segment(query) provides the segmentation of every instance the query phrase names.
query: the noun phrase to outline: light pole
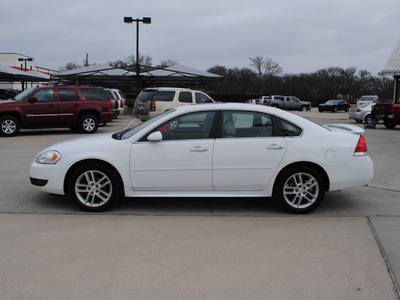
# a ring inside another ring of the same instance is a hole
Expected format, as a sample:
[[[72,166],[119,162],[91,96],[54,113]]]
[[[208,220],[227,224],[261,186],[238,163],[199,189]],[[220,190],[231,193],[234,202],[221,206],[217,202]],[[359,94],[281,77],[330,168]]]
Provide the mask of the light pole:
[[[140,77],[139,72],[140,74],[139,55],[139,22],[143,22],[145,24],[151,24],[151,18],[149,17],[143,17],[142,19],[136,18],[138,19],[134,19],[131,17],[124,17],[124,21],[125,23],[129,23],[136,22],[137,26],[136,27],[136,85],[137,93],[141,92],[140,91]]]
[[[18,61],[24,61],[25,63],[25,67],[24,71],[28,70],[27,69],[27,61],[33,61],[33,58],[29,57],[30,58],[18,58]],[[21,68],[22,70],[22,67]]]
[[[27,69],[27,61],[33,61],[33,58],[29,57],[30,58],[18,58],[18,61],[24,61],[25,65],[25,68],[24,70],[26,73]],[[22,82],[22,90],[25,90],[27,87],[27,83],[26,81],[24,85],[24,83],[22,80],[21,84]],[[21,65],[21,70],[22,68],[22,63]]]

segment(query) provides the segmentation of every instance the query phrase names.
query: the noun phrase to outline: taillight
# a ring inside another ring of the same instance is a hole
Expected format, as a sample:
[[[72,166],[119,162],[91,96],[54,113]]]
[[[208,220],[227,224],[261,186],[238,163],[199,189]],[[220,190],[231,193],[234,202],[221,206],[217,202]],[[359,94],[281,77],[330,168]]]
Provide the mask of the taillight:
[[[358,141],[354,154],[354,156],[360,156],[367,155],[367,147],[366,143],[365,138],[361,135]]]
[[[108,112],[112,112],[112,106],[111,101],[108,101]]]
[[[155,101],[151,101],[150,107],[150,111],[156,111],[156,108]]]
[[[356,111],[357,112],[361,112],[361,109],[358,108]]]

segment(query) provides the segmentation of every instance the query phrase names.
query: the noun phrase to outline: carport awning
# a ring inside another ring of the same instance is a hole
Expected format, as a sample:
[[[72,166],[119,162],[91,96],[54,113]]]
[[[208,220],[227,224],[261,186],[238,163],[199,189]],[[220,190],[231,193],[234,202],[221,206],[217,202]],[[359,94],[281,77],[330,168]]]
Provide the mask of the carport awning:
[[[50,78],[50,76],[42,73],[40,72],[29,70],[31,71],[22,71],[8,66],[0,65],[0,81],[38,81],[36,82],[43,81],[48,81]]]
[[[397,45],[393,51],[386,64],[383,70],[381,71],[382,75],[400,76],[400,40]]]
[[[74,82],[77,84],[88,83],[100,85],[117,87],[126,85],[133,86],[137,81],[136,73],[131,71],[103,64],[101,65],[94,65],[58,73],[53,75],[53,79],[63,79]],[[164,86],[168,85],[179,86],[186,86],[190,84],[203,84],[208,81],[219,79],[222,79],[222,76],[217,75],[207,72],[198,70],[178,64],[167,68],[161,69],[145,66],[141,66],[142,69],[151,69],[153,70],[139,73],[140,81],[144,86]],[[129,66],[129,68],[136,67],[134,66]]]

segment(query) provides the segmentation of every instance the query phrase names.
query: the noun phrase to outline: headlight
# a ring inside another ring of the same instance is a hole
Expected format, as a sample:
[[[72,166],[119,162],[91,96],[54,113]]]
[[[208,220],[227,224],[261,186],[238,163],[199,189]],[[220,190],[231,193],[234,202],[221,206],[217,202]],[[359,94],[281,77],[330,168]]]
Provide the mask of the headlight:
[[[38,163],[43,164],[54,164],[58,162],[61,158],[61,154],[59,152],[52,150],[41,153],[41,154],[38,155],[35,161]]]

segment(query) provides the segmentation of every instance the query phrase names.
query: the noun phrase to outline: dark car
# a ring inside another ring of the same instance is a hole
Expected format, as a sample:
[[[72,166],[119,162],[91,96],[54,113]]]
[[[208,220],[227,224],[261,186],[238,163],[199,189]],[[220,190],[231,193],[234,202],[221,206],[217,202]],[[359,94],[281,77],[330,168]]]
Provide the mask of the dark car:
[[[97,130],[99,123],[106,123],[112,120],[111,104],[107,97],[103,88],[96,87],[74,86],[44,86],[46,87],[31,88],[26,90],[9,100],[0,100],[0,136],[13,136],[17,134],[21,128],[30,128],[34,127],[38,128],[49,127],[68,127],[74,130],[78,130],[84,133],[93,133]]]
[[[336,112],[340,110],[347,112],[349,111],[350,104],[347,102],[343,100],[329,100],[324,103],[320,104],[318,108],[319,112],[328,111]]]
[[[134,107],[134,103],[135,103],[137,97],[137,93],[125,93],[126,101],[126,106],[132,108]]]

